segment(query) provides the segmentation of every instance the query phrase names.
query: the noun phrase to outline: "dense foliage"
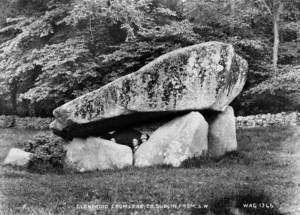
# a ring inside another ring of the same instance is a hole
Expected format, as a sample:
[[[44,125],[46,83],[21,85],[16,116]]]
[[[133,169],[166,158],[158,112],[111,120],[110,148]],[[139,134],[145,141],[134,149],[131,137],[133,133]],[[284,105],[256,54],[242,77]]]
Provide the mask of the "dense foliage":
[[[278,58],[278,71],[272,71],[273,22],[271,9],[276,8],[271,1],[257,0],[250,1],[242,0],[106,0],[3,0],[0,9],[3,13],[0,31],[0,114],[11,114],[45,116],[50,116],[54,108],[80,95],[98,88],[119,77],[135,71],[144,65],[162,54],[180,47],[213,40],[233,43],[238,52],[249,62],[250,70],[247,83],[243,94],[235,101],[234,105],[240,114],[248,114],[256,112],[266,112],[299,108],[299,99],[300,71],[299,67],[300,51],[299,43],[300,27],[300,3],[294,0],[282,1],[282,8],[279,23],[280,42]]]
[[[62,145],[64,144],[63,140],[57,137],[53,134],[48,134],[47,133],[40,135],[36,135],[32,141],[29,141],[25,143],[25,151],[33,153],[33,157],[30,161],[28,168],[31,170],[36,171],[44,171],[62,169],[64,168],[65,158],[66,152]]]

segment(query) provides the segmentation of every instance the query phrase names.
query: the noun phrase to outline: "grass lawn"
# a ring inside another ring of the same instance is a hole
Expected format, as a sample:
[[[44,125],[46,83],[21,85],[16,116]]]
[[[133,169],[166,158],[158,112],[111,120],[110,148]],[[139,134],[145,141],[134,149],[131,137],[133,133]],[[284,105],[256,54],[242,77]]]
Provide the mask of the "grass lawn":
[[[221,199],[225,202],[232,197],[246,194],[259,196],[263,196],[263,203],[278,207],[282,214],[300,214],[300,126],[294,127],[272,129],[268,128],[239,130],[238,135],[239,148],[237,153],[232,153],[217,161],[205,161],[201,162],[191,160],[185,163],[184,167],[176,168],[161,166],[146,168],[129,168],[121,170],[111,170],[88,173],[77,173],[67,172],[63,174],[50,173],[46,174],[29,173],[23,170],[5,166],[0,166],[0,214],[133,214],[206,214],[204,210],[192,208],[192,206],[199,207],[205,206],[212,207]],[[31,138],[38,132],[34,131],[10,129],[1,129],[0,134],[0,162],[2,163],[10,148],[21,146],[23,141]],[[110,208],[122,205],[127,206],[135,206],[143,204],[147,209],[126,209]],[[272,214],[269,209],[264,208],[266,214]],[[255,209],[251,209],[250,214],[256,214]],[[104,205],[108,205],[109,209],[103,209]],[[163,205],[171,207],[163,209]],[[88,206],[97,208],[84,208]],[[223,215],[220,211],[217,215]]]

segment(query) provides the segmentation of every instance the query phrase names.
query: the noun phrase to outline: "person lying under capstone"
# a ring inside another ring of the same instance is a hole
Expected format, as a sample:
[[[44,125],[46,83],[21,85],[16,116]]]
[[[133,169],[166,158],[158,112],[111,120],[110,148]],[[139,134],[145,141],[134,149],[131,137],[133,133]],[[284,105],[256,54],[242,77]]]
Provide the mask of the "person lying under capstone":
[[[145,133],[142,133],[140,139],[141,140],[139,144],[140,145],[145,142],[149,139],[149,135]]]

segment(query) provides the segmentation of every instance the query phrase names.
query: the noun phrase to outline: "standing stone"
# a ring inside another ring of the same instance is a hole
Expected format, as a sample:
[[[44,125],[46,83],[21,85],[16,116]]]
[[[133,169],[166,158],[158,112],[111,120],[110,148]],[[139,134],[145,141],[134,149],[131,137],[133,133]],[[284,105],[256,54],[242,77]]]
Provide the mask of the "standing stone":
[[[236,129],[234,111],[232,107],[228,106],[225,111],[217,115],[217,117],[211,121],[209,125],[208,138],[208,152],[210,156],[215,157],[219,157],[223,155],[227,152],[236,150],[237,148]]]
[[[161,164],[169,164],[173,166],[178,167],[182,162],[188,158],[201,156],[207,152],[207,140],[208,124],[205,120],[203,116],[198,112],[192,112],[188,114],[177,118],[160,127],[150,136],[149,140],[141,145],[137,150],[135,154],[135,158],[136,160],[135,165],[140,167]]]
[[[99,138],[91,138],[85,139],[80,139],[76,138],[69,144],[65,146],[66,152],[66,163],[72,168],[78,171],[82,172],[96,170],[113,169],[117,169],[132,165],[133,158],[132,157],[132,151],[128,146],[117,144],[111,141],[106,140]]]
[[[26,152],[23,150],[16,148],[11,148],[9,152],[5,160],[4,159],[4,164],[7,165],[11,165],[16,166],[25,167],[27,166],[29,162],[32,157],[32,153]]]

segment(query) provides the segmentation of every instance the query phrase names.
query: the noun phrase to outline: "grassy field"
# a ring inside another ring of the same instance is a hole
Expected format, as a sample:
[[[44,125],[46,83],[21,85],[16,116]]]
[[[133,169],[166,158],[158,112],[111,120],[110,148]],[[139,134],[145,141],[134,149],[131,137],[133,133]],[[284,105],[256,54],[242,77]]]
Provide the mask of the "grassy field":
[[[161,166],[146,168],[129,168],[121,170],[111,170],[88,173],[77,173],[67,172],[63,174],[56,174],[52,173],[44,174],[31,173],[5,166],[0,166],[0,202],[0,214],[134,214],[207,214],[207,209],[199,208],[208,206],[214,210],[216,215],[229,214],[225,212],[227,203],[231,205],[244,199],[249,200],[248,204],[254,201],[278,207],[282,214],[300,214],[300,127],[295,127],[271,129],[266,128],[258,129],[238,130],[238,136],[239,148],[237,153],[232,153],[217,161],[203,161],[191,160],[185,163],[183,167],[173,168],[166,166]],[[1,148],[0,159],[2,163],[10,147],[20,147],[25,140],[32,138],[36,131],[3,129],[0,132],[0,144]],[[264,211],[264,214],[276,214],[271,210],[260,204],[260,208],[250,208],[247,214],[259,214],[258,211]],[[113,207],[140,207],[141,203],[145,208],[122,209]],[[222,208],[216,213],[218,207]],[[102,208],[107,205],[108,209]],[[235,214],[244,214],[236,212]]]

